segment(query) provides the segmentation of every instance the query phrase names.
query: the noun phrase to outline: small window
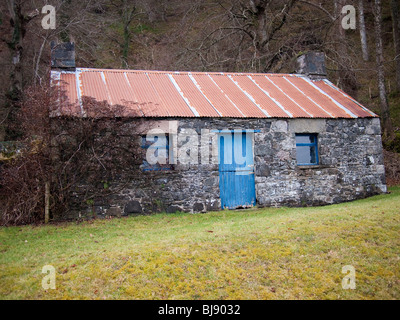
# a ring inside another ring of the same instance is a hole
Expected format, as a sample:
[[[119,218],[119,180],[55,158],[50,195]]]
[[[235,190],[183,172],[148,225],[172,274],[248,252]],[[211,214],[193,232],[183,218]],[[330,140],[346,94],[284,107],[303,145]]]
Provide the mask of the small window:
[[[145,149],[143,163],[140,168],[144,171],[158,171],[171,170],[172,166],[169,160],[170,153],[169,146],[169,139],[168,135],[156,136],[141,136],[141,148]],[[150,149],[151,152],[146,152]]]
[[[319,165],[318,150],[318,143],[317,134],[296,134],[296,149],[297,165]]]

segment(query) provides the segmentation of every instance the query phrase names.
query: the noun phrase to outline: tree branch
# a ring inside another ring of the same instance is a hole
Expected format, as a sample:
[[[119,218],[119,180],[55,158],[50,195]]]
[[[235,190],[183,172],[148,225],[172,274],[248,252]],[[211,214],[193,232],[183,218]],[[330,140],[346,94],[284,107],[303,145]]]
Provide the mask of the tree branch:
[[[332,21],[336,21],[337,18],[332,15],[331,14],[329,11],[324,8],[323,8],[321,3],[318,5],[314,3],[304,0],[299,0],[299,2],[312,6],[316,8],[317,8],[325,13],[331,20]]]

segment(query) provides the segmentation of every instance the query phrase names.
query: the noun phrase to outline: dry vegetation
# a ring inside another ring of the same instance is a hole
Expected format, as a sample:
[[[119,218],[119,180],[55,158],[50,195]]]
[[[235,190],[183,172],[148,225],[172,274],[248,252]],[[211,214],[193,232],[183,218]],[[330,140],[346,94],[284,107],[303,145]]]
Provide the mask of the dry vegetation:
[[[52,219],[64,219],[70,209],[86,211],[96,199],[112,192],[107,186],[108,182],[114,180],[117,174],[118,179],[134,179],[137,162],[137,141],[127,138],[122,144],[117,131],[121,124],[119,116],[124,112],[123,106],[110,106],[95,102],[87,97],[83,98],[83,110],[91,116],[87,118],[77,117],[73,118],[61,117],[54,123],[49,115],[60,111],[57,101],[64,100],[64,92],[46,86],[38,88],[30,87],[25,93],[15,130],[23,133],[20,138],[21,145],[18,156],[10,158],[2,163],[0,181],[0,225],[16,225],[42,222],[44,217],[45,199],[45,185],[49,184],[49,208]],[[69,113],[69,104],[63,104],[63,113]],[[82,196],[77,201],[73,201],[78,193]],[[121,178],[121,169],[126,173]]]
[[[386,173],[386,177],[387,183],[389,186],[400,185],[400,155],[399,153],[387,151],[385,149],[384,154],[384,160]]]

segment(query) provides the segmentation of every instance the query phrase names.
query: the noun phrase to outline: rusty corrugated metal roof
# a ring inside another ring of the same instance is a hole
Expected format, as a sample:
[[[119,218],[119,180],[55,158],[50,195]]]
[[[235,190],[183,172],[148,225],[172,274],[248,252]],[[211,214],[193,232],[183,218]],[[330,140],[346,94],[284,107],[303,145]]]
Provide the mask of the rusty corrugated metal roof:
[[[124,106],[126,116],[159,117],[221,117],[244,118],[342,118],[375,117],[377,116],[327,80],[313,80],[303,75],[285,74],[224,73],[145,71],[77,68],[75,72],[67,71],[52,71],[53,79],[61,80],[61,88],[65,90],[67,99],[75,105],[73,112],[79,113],[82,109],[82,98],[90,97],[100,102],[105,102],[111,105],[120,105]]]

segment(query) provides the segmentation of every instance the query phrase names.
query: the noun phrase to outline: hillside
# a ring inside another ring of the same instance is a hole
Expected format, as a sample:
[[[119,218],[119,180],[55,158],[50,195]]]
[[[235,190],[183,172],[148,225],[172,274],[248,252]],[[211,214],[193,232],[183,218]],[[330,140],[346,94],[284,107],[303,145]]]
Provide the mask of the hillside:
[[[40,14],[41,9],[34,6],[35,2],[28,0],[11,0],[10,4],[16,5],[13,10],[5,1],[0,4],[0,31],[3,40],[0,46],[0,60],[4,76],[0,82],[2,97],[0,103],[4,120],[0,122],[3,127],[0,141],[5,139],[6,129],[13,120],[9,113],[19,98],[19,91],[31,85],[44,85],[48,80],[50,55],[50,41],[74,41],[77,48],[77,66],[83,67],[144,69],[157,70],[256,72],[294,72],[294,60],[302,51],[317,50],[326,52],[330,79],[369,108],[380,114],[376,67],[373,1],[364,1],[365,21],[369,55],[369,61],[363,61],[361,50],[358,1],[329,0],[321,1],[282,0],[278,1],[235,1],[218,0],[196,1],[163,1],[147,0],[143,1],[105,0],[90,2],[57,0],[52,3],[56,10],[57,26],[55,30],[42,28],[41,24],[44,14]],[[396,66],[391,1],[382,1],[382,36],[384,51],[387,92],[394,129],[397,133],[400,124],[400,94],[396,86]],[[356,29],[343,31],[340,26],[341,17],[339,8],[350,3],[357,9],[357,20]],[[16,10],[25,18],[19,29],[11,14]],[[13,64],[14,55],[18,53],[18,65]],[[9,92],[13,88],[20,88],[15,93]]]

